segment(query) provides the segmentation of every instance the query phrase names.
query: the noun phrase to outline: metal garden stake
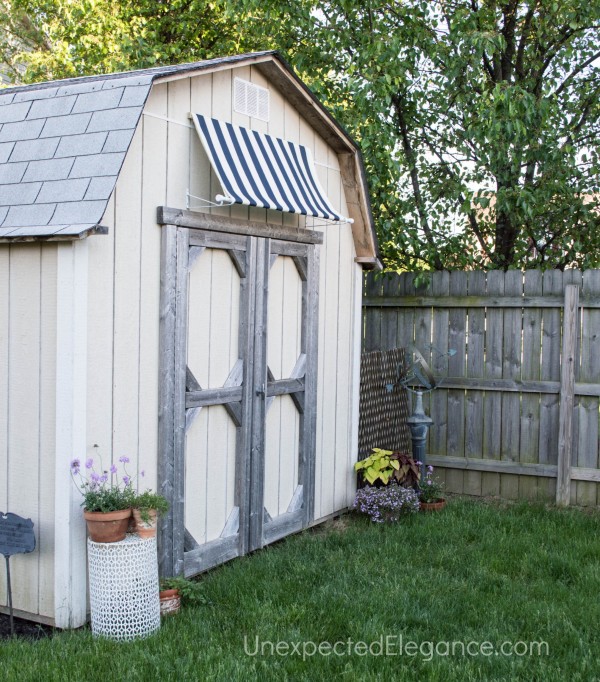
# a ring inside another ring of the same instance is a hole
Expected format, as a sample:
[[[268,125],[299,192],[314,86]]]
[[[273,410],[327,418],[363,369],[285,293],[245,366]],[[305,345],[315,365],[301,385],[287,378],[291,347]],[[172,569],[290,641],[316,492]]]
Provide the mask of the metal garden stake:
[[[7,585],[7,591],[9,607],[11,636],[14,636],[14,622],[9,560],[12,555],[22,553],[28,553],[34,551],[36,542],[33,530],[34,523],[30,519],[26,519],[12,513],[5,513],[0,512],[0,552],[4,555],[6,563]]]
[[[410,392],[415,394],[416,398],[413,413],[407,420],[411,435],[413,460],[421,462],[421,477],[424,478],[426,467],[426,442],[428,431],[434,420],[424,413],[423,402],[423,394],[433,391],[438,385],[424,357],[416,347],[410,345],[409,349],[414,359],[404,369],[400,368],[398,383],[403,386]],[[443,353],[431,346],[431,350],[436,352],[441,357],[454,355],[457,351],[451,348],[447,353]]]

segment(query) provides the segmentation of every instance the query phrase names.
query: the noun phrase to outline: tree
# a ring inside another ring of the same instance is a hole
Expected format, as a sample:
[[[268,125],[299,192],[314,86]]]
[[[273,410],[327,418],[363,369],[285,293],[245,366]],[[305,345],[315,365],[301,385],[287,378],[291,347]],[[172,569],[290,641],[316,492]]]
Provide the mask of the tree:
[[[599,148],[600,136],[600,3],[580,0],[346,0],[328,1],[190,0],[128,2],[103,0],[0,0],[9,9],[4,31],[19,36],[18,21],[28,23],[26,51],[7,56],[26,69],[20,78],[29,81],[167,64],[277,46],[361,144],[366,163],[376,225],[388,267],[410,269],[600,266]]]
[[[503,0],[407,0],[403,2],[336,2],[270,3],[271,30],[279,29],[277,43],[289,51],[291,60],[360,141],[367,163],[375,217],[388,266],[406,268],[483,267],[587,267],[600,265],[599,174],[600,4],[575,0]]]
[[[131,2],[118,0],[0,0],[0,10],[3,20],[0,30],[0,50],[3,43],[11,45],[2,56],[13,81],[26,83],[193,61],[258,49],[269,41],[261,31],[256,38],[242,31],[244,23],[241,13],[238,21],[232,21],[227,9],[229,4],[223,0],[212,2],[205,0],[138,0]],[[24,36],[24,24],[29,27],[26,40],[14,40],[14,36]]]

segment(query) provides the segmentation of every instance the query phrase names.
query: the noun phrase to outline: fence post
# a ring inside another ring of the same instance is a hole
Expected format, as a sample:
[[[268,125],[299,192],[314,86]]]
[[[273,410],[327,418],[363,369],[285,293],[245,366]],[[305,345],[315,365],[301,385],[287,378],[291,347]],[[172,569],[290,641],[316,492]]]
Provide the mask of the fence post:
[[[571,467],[572,449],[572,434],[574,403],[575,368],[577,341],[577,328],[579,289],[576,285],[566,285],[565,290],[562,337],[561,370],[559,421],[558,458],[556,496],[556,504],[562,506],[569,506],[570,498]]]

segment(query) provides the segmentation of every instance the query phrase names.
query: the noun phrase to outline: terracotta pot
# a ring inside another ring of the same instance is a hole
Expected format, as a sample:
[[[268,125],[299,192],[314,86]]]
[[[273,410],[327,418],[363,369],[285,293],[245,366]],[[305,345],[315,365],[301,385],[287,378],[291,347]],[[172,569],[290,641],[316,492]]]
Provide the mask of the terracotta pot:
[[[420,511],[438,511],[444,508],[446,504],[446,499],[440,499],[430,502],[420,502]]]
[[[123,540],[127,531],[131,514],[131,509],[127,509],[111,512],[89,512],[84,509],[84,517],[86,521],[89,534],[92,541],[103,543],[109,543]]]
[[[160,615],[162,616],[175,615],[180,611],[181,599],[178,589],[169,589],[167,590],[163,590],[159,592],[160,610]]]
[[[146,539],[156,536],[156,532],[157,514],[156,510],[148,510],[149,519],[147,522],[142,519],[142,515],[139,509],[133,508],[133,517],[135,521],[135,531],[141,538]]]

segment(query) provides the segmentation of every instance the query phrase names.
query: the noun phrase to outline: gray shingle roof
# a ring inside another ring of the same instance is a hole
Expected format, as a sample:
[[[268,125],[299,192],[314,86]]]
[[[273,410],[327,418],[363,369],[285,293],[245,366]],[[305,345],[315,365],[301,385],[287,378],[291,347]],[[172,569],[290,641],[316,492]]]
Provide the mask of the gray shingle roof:
[[[40,237],[55,238],[80,236],[98,228],[116,181],[154,79],[177,73],[207,69],[216,64],[234,63],[273,52],[267,52],[129,72],[64,80],[0,90],[0,240]]]

